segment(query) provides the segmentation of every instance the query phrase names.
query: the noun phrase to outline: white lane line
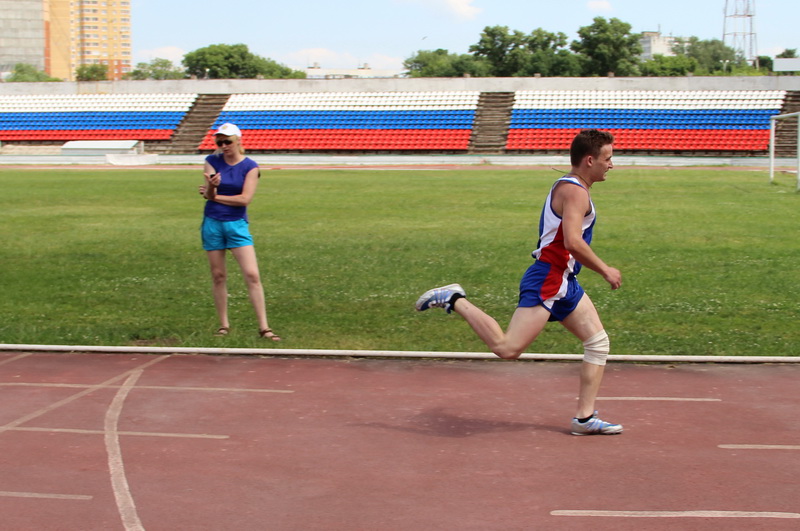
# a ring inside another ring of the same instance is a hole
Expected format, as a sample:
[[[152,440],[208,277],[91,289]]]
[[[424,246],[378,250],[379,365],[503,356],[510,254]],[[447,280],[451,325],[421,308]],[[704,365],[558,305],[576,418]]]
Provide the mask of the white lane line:
[[[118,435],[130,436],[153,437],[178,438],[199,439],[207,439],[222,440],[231,438],[227,435],[199,434],[179,433],[157,432],[118,431]],[[31,427],[18,427],[9,429],[6,431],[40,432],[55,433],[87,434],[92,435],[105,434],[106,432],[102,430],[74,429],[70,428],[53,428]]]
[[[0,365],[3,365],[29,356],[33,354],[31,353],[23,353],[12,357],[2,361],[0,361]]]
[[[0,491],[0,497],[34,498],[41,499],[75,500],[92,500],[93,496],[81,495],[55,494],[23,492],[18,492]]]
[[[704,510],[694,511],[619,511],[597,510],[557,510],[549,513],[553,516],[592,517],[648,518],[763,518],[786,519],[800,519],[800,514],[796,513],[774,512],[723,511]]]
[[[724,449],[742,449],[749,450],[747,449],[758,450],[800,450],[800,445],[765,445],[749,444],[751,445],[743,444],[722,444],[717,447]]]
[[[201,387],[163,386],[137,386],[137,389],[156,390],[195,391],[230,392],[270,393],[287,394],[294,393],[294,390],[261,389],[257,388],[223,388]],[[41,387],[64,388],[74,388],[83,389],[97,387],[90,384],[74,384],[40,383],[11,382],[9,383],[0,383],[0,387]],[[103,388],[113,389],[121,387],[117,385],[108,385]]]
[[[688,402],[721,402],[721,399],[711,398],[701,398],[679,397],[597,397],[596,400],[617,401],[665,401]]]
[[[124,468],[119,441],[118,422],[124,401],[143,371],[139,369],[130,375],[115,396],[106,413],[104,426],[105,432],[105,442],[108,455],[108,462],[113,492],[116,500],[119,513],[126,531],[145,531],[143,527],[137,513],[134,501],[131,495]]]
[[[139,366],[139,369],[133,369],[99,384],[91,386],[80,392],[65,398],[4,425],[0,425],[0,433],[22,425],[31,420],[37,418],[96,391],[107,387],[137,370],[142,370],[149,366],[170,358],[168,355],[163,357],[156,357],[149,361]]]

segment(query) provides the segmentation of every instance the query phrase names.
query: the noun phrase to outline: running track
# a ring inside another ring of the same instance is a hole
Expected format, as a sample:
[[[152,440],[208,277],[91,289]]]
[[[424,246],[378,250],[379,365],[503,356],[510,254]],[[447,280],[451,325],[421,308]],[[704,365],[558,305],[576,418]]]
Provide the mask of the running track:
[[[625,433],[618,436],[573,437],[567,431],[575,400],[577,363],[565,362],[294,358],[235,356],[0,352],[0,529],[7,530],[524,530],[799,529],[800,521],[800,425],[797,421],[800,364],[609,364],[599,405],[602,416],[625,425]]]

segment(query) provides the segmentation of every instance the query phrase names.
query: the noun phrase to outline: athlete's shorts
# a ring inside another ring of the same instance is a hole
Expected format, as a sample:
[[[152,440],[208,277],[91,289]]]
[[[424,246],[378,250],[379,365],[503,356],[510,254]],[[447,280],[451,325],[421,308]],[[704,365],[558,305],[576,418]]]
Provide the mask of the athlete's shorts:
[[[249,231],[249,224],[245,219],[233,221],[221,221],[206,217],[204,218],[201,228],[203,247],[205,251],[223,250],[253,245],[253,239]]]
[[[540,305],[544,306],[551,314],[550,321],[561,321],[574,311],[584,294],[584,290],[579,284],[574,274],[567,274],[563,271],[554,267],[550,264],[536,260],[527,270],[520,283],[519,307],[534,307]]]

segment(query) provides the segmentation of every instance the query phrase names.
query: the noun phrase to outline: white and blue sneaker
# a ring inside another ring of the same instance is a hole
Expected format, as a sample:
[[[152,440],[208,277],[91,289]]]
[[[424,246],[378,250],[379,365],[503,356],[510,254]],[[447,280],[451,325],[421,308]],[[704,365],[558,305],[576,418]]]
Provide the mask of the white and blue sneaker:
[[[572,435],[613,435],[622,433],[623,429],[623,425],[609,423],[598,418],[598,413],[596,410],[590,419],[583,423],[576,418],[572,418],[571,431]]]
[[[454,294],[459,294],[465,297],[466,295],[464,289],[458,284],[451,284],[449,285],[432,289],[425,292],[416,302],[415,307],[417,311],[424,311],[430,308],[444,308],[450,314],[453,308],[449,301]]]

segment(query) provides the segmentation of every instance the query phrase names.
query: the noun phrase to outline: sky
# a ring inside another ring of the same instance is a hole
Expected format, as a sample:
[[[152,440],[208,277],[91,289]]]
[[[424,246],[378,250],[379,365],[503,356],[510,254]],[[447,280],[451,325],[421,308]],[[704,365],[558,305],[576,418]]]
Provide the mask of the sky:
[[[528,33],[538,28],[566,34],[569,41],[576,40],[578,28],[591,25],[594,17],[617,18],[632,25],[632,32],[656,31],[677,37],[697,37],[702,40],[722,39],[724,23],[728,22],[728,32],[749,31],[749,20],[754,23],[758,54],[772,57],[786,49],[800,49],[800,2],[796,0],[747,1],[735,0],[438,0],[131,0],[134,64],[158,58],[171,59],[177,66],[185,53],[214,44],[246,44],[251,52],[299,70],[317,63],[321,68],[348,69],[369,65],[373,69],[402,71],[403,61],[421,50],[444,49],[451,53],[468,54],[470,45],[477,43],[484,28],[497,25]],[[729,15],[743,12],[749,3],[755,17],[725,17],[727,3]]]

